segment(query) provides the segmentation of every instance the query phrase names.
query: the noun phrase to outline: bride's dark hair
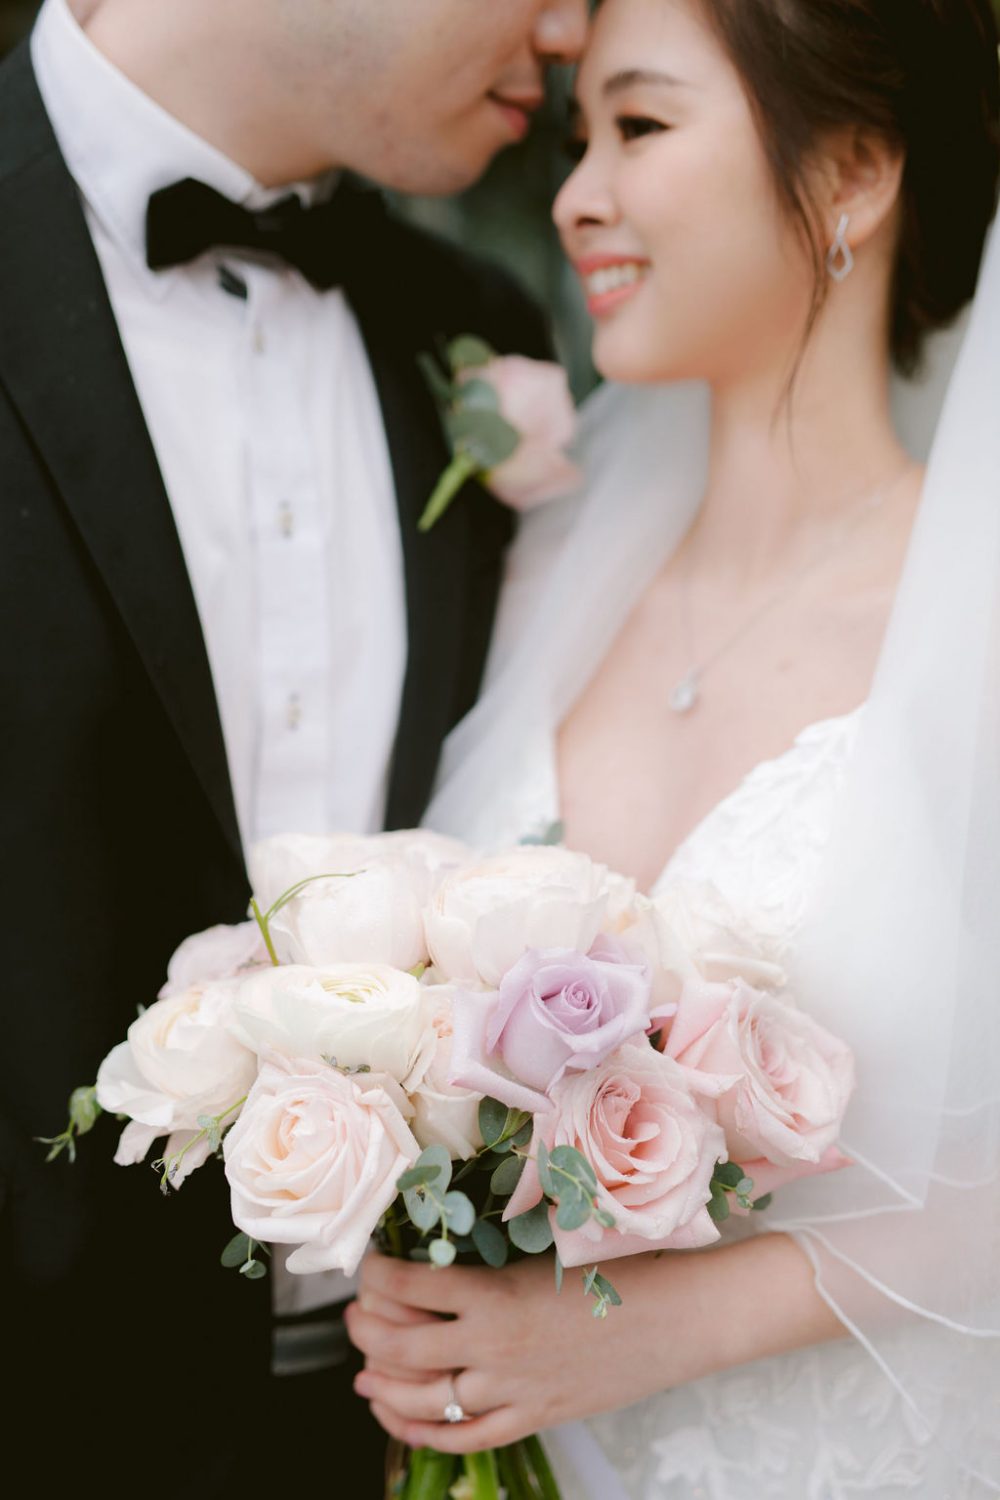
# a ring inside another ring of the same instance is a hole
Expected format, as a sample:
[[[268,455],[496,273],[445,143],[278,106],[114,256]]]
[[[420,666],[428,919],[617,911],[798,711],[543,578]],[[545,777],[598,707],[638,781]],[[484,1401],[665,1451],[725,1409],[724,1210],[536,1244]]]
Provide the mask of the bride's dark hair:
[[[700,0],[745,84],[782,201],[800,224],[816,261],[816,317],[827,291],[824,254],[809,186],[809,162],[824,132],[847,126],[867,127],[905,150],[901,231],[893,295],[892,352],[904,373],[918,366],[925,334],[950,322],[973,295],[988,227],[995,211],[1000,158],[1000,72],[997,26],[991,0]]]

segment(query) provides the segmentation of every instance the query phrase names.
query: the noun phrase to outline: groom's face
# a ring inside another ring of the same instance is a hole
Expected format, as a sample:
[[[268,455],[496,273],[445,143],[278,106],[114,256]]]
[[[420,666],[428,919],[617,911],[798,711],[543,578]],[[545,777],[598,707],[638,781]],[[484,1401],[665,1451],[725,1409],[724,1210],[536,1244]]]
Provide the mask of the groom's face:
[[[342,164],[397,190],[431,194],[457,191],[477,180],[498,150],[524,137],[543,98],[545,68],[550,62],[571,62],[580,54],[587,34],[588,0],[309,0],[325,18],[330,66],[325,101],[321,50],[303,58],[305,78],[311,81],[309,104],[318,133],[322,131],[324,103],[329,112],[331,143]]]

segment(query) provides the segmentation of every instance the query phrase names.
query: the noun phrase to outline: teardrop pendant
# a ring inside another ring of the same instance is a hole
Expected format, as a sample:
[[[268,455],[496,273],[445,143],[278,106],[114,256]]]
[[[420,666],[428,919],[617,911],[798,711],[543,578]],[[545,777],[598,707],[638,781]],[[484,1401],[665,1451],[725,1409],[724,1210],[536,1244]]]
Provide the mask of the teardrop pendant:
[[[668,702],[670,709],[678,714],[687,714],[697,705],[700,696],[699,681],[699,674],[697,668],[692,668],[676,684],[669,695]]]

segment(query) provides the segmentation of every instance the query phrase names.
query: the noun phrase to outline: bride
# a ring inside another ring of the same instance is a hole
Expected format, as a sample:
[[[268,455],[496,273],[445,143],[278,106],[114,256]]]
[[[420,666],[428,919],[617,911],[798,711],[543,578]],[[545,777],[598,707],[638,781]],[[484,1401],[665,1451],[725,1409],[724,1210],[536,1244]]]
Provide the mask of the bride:
[[[913,376],[930,333],[950,322],[972,295],[997,192],[999,95],[996,30],[988,0],[604,0],[579,77],[573,136],[579,163],[557,200],[556,219],[595,318],[594,359],[609,381],[585,413],[586,493],[529,519],[514,555],[487,693],[452,739],[431,823],[481,844],[504,844],[561,819],[567,843],[633,875],[704,950],[732,947],[785,969],[803,1005],[854,1046],[861,1076],[842,1142],[852,1166],[784,1189],[769,1210],[710,1250],[615,1262],[623,1304],[602,1324],[539,1263],[439,1272],[370,1257],[349,1330],[369,1361],[357,1384],[386,1430],[409,1443],[470,1452],[543,1428],[568,1500],[743,1500],[950,1499],[1000,1493],[1000,1117],[1000,438],[994,370],[1000,326],[1000,241],[994,242],[926,473],[904,448],[892,419],[892,370]],[[917,453],[932,399],[896,381]],[[441,1421],[452,1399],[473,1415],[461,1428]]]

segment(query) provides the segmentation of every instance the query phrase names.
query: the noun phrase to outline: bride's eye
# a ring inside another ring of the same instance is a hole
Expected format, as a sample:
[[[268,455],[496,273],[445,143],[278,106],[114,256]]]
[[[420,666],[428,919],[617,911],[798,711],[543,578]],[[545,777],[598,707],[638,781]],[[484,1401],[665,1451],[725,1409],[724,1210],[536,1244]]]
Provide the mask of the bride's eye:
[[[639,115],[620,115],[616,117],[615,124],[624,142],[628,142],[654,134],[665,132],[670,128],[661,121],[652,118]]]

